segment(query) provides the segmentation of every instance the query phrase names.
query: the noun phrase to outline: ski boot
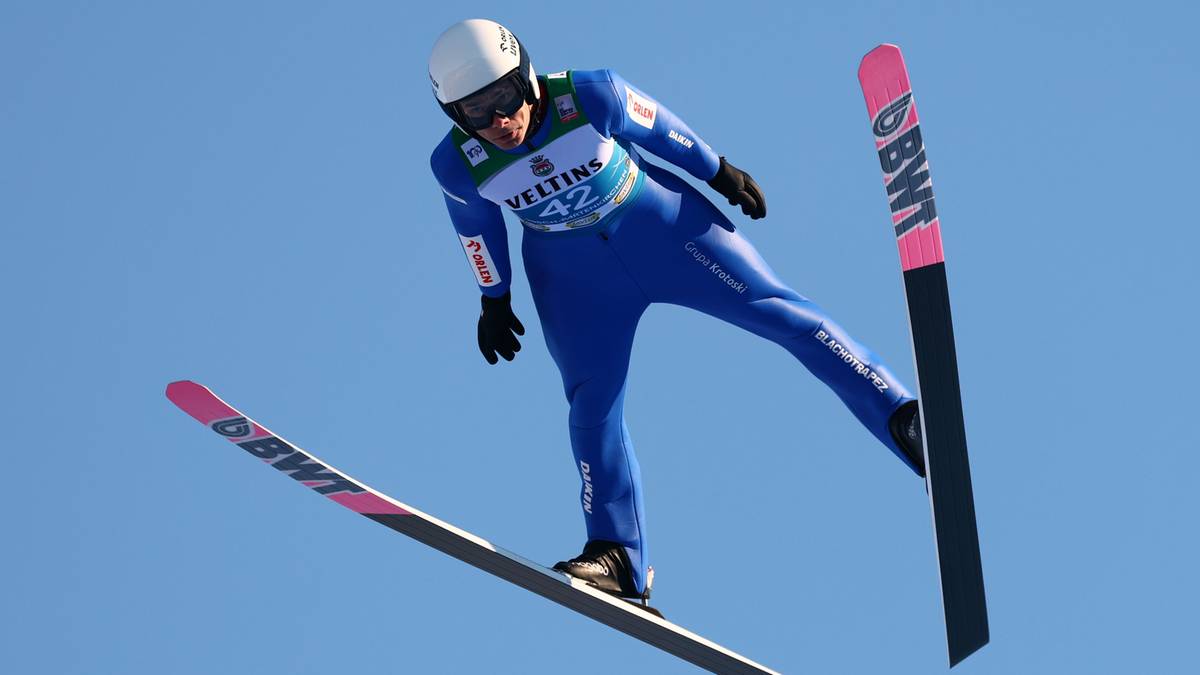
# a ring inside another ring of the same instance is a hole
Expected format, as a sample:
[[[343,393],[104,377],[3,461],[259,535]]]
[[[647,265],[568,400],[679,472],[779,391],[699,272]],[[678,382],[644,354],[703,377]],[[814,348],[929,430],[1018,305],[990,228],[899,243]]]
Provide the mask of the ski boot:
[[[583,551],[580,555],[569,560],[556,563],[552,568],[585,582],[590,586],[611,595],[636,602],[630,603],[661,618],[663,614],[648,605],[654,576],[653,568],[648,568],[646,587],[644,592],[639,593],[634,583],[629,558],[624,546],[613,542],[598,540],[593,540],[586,543]]]
[[[917,400],[911,400],[901,405],[892,415],[888,423],[889,430],[900,448],[915,468],[919,476],[925,477],[926,473],[924,459],[924,454],[919,406]]]

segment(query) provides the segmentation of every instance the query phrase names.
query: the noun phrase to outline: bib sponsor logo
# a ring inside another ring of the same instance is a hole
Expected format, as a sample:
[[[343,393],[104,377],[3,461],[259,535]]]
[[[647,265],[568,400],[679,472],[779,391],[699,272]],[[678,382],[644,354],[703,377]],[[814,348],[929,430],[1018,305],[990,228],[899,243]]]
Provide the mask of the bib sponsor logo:
[[[561,79],[566,78],[567,74],[566,70],[548,74],[547,77],[549,79]]]
[[[555,102],[560,121],[566,122],[574,119],[578,117],[578,112],[575,106],[572,95],[568,94],[564,94],[555,98]]]
[[[668,134],[670,139],[675,141],[680,144],[689,149],[693,148],[694,141],[680,134],[674,130],[669,130]]]
[[[657,110],[657,103],[650,99],[639,94],[626,85],[627,115],[632,121],[648,129],[653,128]]]
[[[541,232],[548,232],[552,230],[550,226],[539,223],[537,223],[523,219],[521,221],[522,225]]]
[[[612,211],[636,199],[642,179],[633,149],[624,148],[589,125],[582,125],[569,130],[537,151],[525,153],[490,175],[476,178],[479,194],[489,201],[512,210],[524,226],[536,230],[555,232],[579,230],[602,223]],[[474,171],[486,169],[499,161],[494,158]],[[577,108],[579,119],[585,118],[584,110]],[[573,104],[579,106],[579,99],[573,99]]]
[[[592,213],[591,215],[577,220],[566,223],[565,227],[568,229],[574,229],[588,226],[598,221],[600,217],[600,213]]]
[[[469,262],[477,278],[478,285],[487,287],[499,284],[501,280],[495,268],[486,245],[481,237],[466,237],[459,235]]]
[[[628,174],[614,199],[614,204],[619,204],[623,202],[629,194],[635,182],[638,169],[630,158],[626,158],[625,163],[625,168]]]
[[[542,155],[537,155],[529,159],[532,165],[531,169],[534,175],[541,177],[547,176],[554,171],[554,165]]]
[[[506,205],[515,210],[528,207],[569,187],[588,179],[596,172],[600,171],[605,166],[595,157],[586,163],[549,177],[516,195],[505,199]],[[530,168],[537,174],[536,165]],[[554,171],[553,165],[548,163],[550,167],[550,172]]]
[[[486,151],[477,139],[472,138],[462,145],[461,148],[473,167],[478,165],[488,159]]]

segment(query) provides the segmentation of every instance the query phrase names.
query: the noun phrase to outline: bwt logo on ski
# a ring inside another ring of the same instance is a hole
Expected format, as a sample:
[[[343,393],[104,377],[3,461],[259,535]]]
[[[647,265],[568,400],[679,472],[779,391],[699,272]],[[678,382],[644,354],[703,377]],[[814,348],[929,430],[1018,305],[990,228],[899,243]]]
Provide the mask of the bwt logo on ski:
[[[230,438],[241,438],[248,437],[252,432],[252,428],[246,417],[238,417],[215,421],[209,426],[220,435]]]
[[[937,217],[929,171],[919,125],[899,136],[879,151],[881,167],[887,176],[885,182],[895,225],[895,232],[898,237],[917,226],[933,222]]]
[[[275,436],[267,436],[236,443],[255,456],[268,462],[275,468],[303,483],[325,483],[320,485],[307,485],[318,493],[328,495],[342,492],[361,493],[364,489],[326,467]],[[209,426],[220,435],[233,439],[247,437],[254,433],[254,426],[244,417],[240,416],[213,421]]]
[[[884,138],[899,129],[907,119],[912,99],[912,93],[908,92],[886,106],[878,112],[873,123],[873,133],[880,138]]]
[[[834,355],[842,360],[847,364],[857,373],[872,383],[878,391],[883,392],[890,388],[887,382],[845,347],[823,330],[818,330],[814,336],[817,340],[827,347]]]
[[[323,495],[328,495],[345,492],[354,493],[363,493],[365,489],[340,475],[276,437],[268,436],[238,443],[238,445],[255,456],[268,462],[275,468]],[[311,483],[323,483],[318,486]]]
[[[890,141],[878,151],[881,167],[885,175],[885,184],[894,221],[895,233],[899,237],[915,227],[933,222],[937,217],[930,177],[919,124],[914,124],[911,128]],[[901,128],[911,108],[911,92],[905,94],[881,110],[875,118],[873,129],[876,136],[884,138]]]

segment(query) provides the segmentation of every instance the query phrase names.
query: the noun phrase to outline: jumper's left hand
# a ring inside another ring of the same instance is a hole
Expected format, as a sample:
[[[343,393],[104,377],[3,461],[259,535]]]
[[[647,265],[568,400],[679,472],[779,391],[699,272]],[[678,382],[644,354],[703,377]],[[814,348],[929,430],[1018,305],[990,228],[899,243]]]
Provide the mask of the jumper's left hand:
[[[479,349],[488,363],[494,365],[498,363],[498,355],[508,361],[512,361],[521,348],[520,343],[516,336],[524,335],[525,330],[511,309],[511,291],[507,291],[501,296],[493,298],[486,295],[481,295],[481,310],[477,326],[477,332]]]
[[[759,219],[765,217],[766,213],[765,199],[760,188],[750,175],[730,164],[721,156],[718,170],[715,176],[708,181],[708,185],[728,199],[730,205],[740,206],[743,213],[754,219]]]

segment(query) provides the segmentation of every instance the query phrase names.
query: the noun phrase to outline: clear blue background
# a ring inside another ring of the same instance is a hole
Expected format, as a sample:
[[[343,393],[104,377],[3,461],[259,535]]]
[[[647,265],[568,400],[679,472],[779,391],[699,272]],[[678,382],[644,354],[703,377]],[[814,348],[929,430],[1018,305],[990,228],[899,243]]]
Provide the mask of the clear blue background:
[[[913,381],[895,246],[856,72],[860,56],[882,41],[903,46],[917,94],[945,235],[994,643],[956,669],[958,673],[1185,672],[1195,666],[1197,583],[1196,299],[1197,15],[1186,3],[1060,3],[719,3],[515,4],[363,2],[8,2],[0,6],[0,191],[4,459],[1,648],[7,673],[689,673],[690,665],[344,511],[270,472],[175,409],[162,395],[167,381],[194,378],[297,444],[391,495],[547,565],[577,551],[584,540],[561,391],[520,271],[513,303],[529,331],[517,361],[489,368],[475,349],[476,291],[426,161],[448,124],[430,95],[425,58],[439,31],[460,18],[489,15],[520,34],[540,71],[611,66],[673,109],[717,149],[756,176],[770,200],[767,221],[736,220],[782,277],[821,304]],[[644,316],[635,348],[627,413],[643,469],[658,579],[656,601],[675,622],[785,673],[934,673],[947,665],[928,504],[920,483],[863,431],[830,394],[777,347],[702,315],[662,305]]]

